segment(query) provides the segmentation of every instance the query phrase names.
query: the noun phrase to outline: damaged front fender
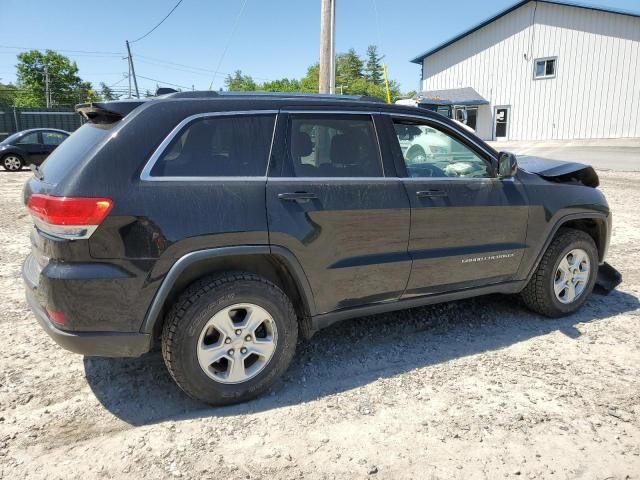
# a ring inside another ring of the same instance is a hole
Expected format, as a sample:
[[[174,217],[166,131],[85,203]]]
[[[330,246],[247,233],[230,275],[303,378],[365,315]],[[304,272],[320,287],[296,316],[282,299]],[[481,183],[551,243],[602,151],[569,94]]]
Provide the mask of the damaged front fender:
[[[591,166],[579,163],[547,159],[530,156],[517,156],[518,167],[527,172],[536,174],[547,180],[560,183],[579,184],[595,188],[599,186],[599,179],[597,174]]]

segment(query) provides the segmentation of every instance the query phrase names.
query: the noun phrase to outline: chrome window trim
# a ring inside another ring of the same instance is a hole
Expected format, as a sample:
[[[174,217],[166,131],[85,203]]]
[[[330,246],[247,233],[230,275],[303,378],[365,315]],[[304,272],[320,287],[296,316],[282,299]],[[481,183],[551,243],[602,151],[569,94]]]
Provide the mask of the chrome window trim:
[[[399,177],[387,177],[381,176],[383,177],[269,177],[267,182],[345,182],[376,182],[381,183],[386,182],[399,181],[403,179]]]
[[[381,171],[381,175],[373,177],[323,177],[326,178],[342,178],[346,179],[363,178],[377,179],[382,178],[386,178],[383,158],[381,146],[377,128],[373,116],[380,113],[376,111],[365,111],[361,110],[355,111],[325,110],[317,110],[307,109],[303,110],[287,109],[283,109],[281,112],[286,113],[290,116],[293,114],[314,114],[345,115],[364,115],[369,116],[375,136]],[[279,177],[282,178],[306,178],[313,179],[324,178],[322,177]],[[289,132],[287,127],[286,135],[289,136]],[[288,157],[290,152],[286,152]]]
[[[145,165],[140,175],[140,181],[164,182],[173,181],[185,181],[189,182],[196,181],[265,181],[267,177],[268,168],[276,129],[278,110],[244,110],[242,111],[226,111],[208,112],[196,114],[187,117],[178,123],[170,132],[155,150]],[[240,116],[243,115],[275,115],[271,140],[265,172],[263,176],[151,176],[150,172],[160,157],[171,142],[182,130],[187,124],[199,119],[211,117],[219,117]]]
[[[336,181],[341,182],[381,182],[411,181],[415,182],[436,181],[440,181],[444,182],[451,181],[455,182],[472,180],[490,183],[512,181],[514,181],[514,177],[501,178],[499,177],[399,177],[395,176],[393,177],[268,177],[268,182],[311,182],[315,181],[322,182],[332,182]]]

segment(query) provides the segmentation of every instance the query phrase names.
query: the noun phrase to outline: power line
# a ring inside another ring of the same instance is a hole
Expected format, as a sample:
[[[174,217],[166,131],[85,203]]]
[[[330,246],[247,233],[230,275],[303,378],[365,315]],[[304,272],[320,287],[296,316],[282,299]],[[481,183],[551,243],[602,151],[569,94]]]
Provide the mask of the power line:
[[[122,78],[116,82],[112,84],[107,86],[107,88],[111,88],[117,85],[123,81],[128,79],[129,75],[124,75],[123,78]]]
[[[136,56],[139,62],[160,66],[167,65],[181,67],[183,67],[190,70],[186,70],[178,68],[173,68],[174,70],[183,71],[187,73],[200,74],[214,74],[214,76],[220,76],[231,75],[231,73],[218,70],[216,71],[211,69],[187,65],[185,64],[172,62],[151,57],[145,55],[137,54]],[[271,81],[271,78],[256,76],[252,76],[252,78],[264,81]],[[144,61],[139,59],[142,58],[152,61]]]
[[[234,22],[233,26],[226,44],[221,57],[219,61],[209,86],[209,90],[211,90],[216,76],[218,73],[221,65],[223,61],[235,32],[239,22],[241,16],[247,3],[247,0],[243,0],[243,2]]]
[[[181,88],[187,89],[191,89],[191,87],[186,86],[172,83],[159,80],[147,77],[141,75],[137,75],[141,78],[152,81]]]
[[[48,47],[44,48],[16,46],[0,45],[0,48],[5,48],[12,49],[29,51],[30,50],[52,50],[58,52],[64,52],[82,54],[92,54],[102,56],[120,56],[125,55],[121,52],[94,51],[77,50],[63,49],[55,49]]]
[[[145,34],[137,39],[130,42],[128,43],[134,43],[139,41],[143,39],[153,32],[156,29],[171,15],[182,2],[184,0],[179,0],[177,3],[161,21],[155,26]]]

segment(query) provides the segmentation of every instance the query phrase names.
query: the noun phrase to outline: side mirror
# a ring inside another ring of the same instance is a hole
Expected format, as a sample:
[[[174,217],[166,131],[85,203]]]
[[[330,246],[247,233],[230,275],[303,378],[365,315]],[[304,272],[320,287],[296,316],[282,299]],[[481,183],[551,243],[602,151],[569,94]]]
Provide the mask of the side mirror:
[[[498,171],[499,177],[504,178],[514,177],[517,173],[518,167],[516,156],[512,153],[508,152],[500,152],[498,156]]]

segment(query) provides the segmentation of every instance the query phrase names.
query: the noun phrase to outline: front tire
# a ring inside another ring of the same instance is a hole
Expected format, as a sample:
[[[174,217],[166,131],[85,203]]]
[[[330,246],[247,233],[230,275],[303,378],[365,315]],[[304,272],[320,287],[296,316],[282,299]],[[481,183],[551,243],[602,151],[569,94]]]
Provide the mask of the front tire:
[[[22,169],[24,165],[24,162],[20,156],[15,154],[9,154],[2,158],[2,164],[3,168],[7,171],[18,171]]]
[[[521,297],[527,307],[532,310],[548,317],[555,318],[571,314],[576,311],[585,303],[592,291],[596,282],[598,267],[598,255],[596,246],[592,238],[586,233],[582,231],[568,228],[561,228],[547,249],[535,272],[527,285],[521,293]]]
[[[242,402],[255,397],[267,390],[287,369],[294,355],[298,334],[297,318],[290,300],[276,285],[256,275],[241,272],[206,278],[191,285],[177,300],[168,314],[163,328],[162,341],[162,350],[165,363],[172,377],[182,390],[195,399],[217,406]]]

